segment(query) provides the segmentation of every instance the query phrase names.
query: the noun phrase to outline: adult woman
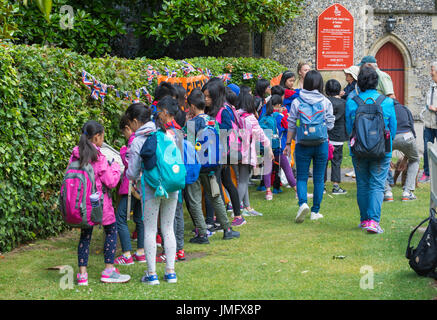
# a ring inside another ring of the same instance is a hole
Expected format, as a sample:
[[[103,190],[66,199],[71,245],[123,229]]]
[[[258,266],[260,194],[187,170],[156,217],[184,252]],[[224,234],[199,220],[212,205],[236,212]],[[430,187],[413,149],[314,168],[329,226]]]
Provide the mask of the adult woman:
[[[355,120],[358,106],[357,102],[371,104],[382,98],[381,106],[383,114],[385,127],[389,129],[390,135],[390,148],[386,152],[385,157],[381,159],[373,159],[358,157],[351,153],[356,176],[357,188],[357,200],[360,211],[361,220],[360,227],[367,230],[370,233],[382,233],[383,229],[380,226],[381,209],[384,196],[384,188],[391,159],[392,141],[396,134],[397,124],[393,100],[378,93],[376,89],[378,85],[378,74],[373,68],[365,66],[360,71],[358,78],[358,85],[361,92],[358,96],[348,100],[346,104],[346,129],[348,134],[351,135]],[[351,140],[351,144],[355,141]],[[384,140],[384,137],[379,138]]]
[[[297,170],[297,190],[299,201],[299,209],[296,218],[296,223],[300,223],[304,221],[305,217],[309,212],[309,208],[307,204],[307,190],[308,176],[311,159],[313,162],[313,176],[314,188],[313,205],[311,209],[311,220],[316,220],[324,217],[319,212],[321,203],[323,198],[324,184],[324,175],[328,157],[328,148],[327,131],[333,128],[335,120],[332,104],[323,94],[323,80],[321,74],[317,71],[313,70],[308,72],[305,77],[302,90],[299,98],[294,100],[291,106],[288,121],[289,123],[286,148],[284,150],[284,154],[289,155],[291,150],[291,143],[292,139],[296,139],[295,159]],[[303,119],[300,112],[303,108],[314,115],[318,113],[324,118],[320,128],[321,135],[317,137],[318,141],[312,141],[312,146],[306,139],[305,135],[308,135],[307,126],[303,124]]]
[[[359,71],[359,67],[357,66],[351,66],[350,68],[344,69],[345,77],[346,77],[346,81],[348,84],[340,94],[342,98],[342,99],[347,100],[349,96],[354,90],[356,94],[358,94],[357,85],[357,80]]]
[[[304,62],[300,62],[298,65],[297,70],[298,74],[298,78],[293,87],[296,89],[301,89],[303,88],[304,80],[305,76],[311,69],[308,63]]]

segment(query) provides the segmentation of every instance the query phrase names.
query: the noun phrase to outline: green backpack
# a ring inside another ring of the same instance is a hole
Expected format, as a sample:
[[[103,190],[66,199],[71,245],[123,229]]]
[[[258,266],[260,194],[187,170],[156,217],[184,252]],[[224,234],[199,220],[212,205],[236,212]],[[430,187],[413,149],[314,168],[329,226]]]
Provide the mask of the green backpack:
[[[148,144],[156,144],[156,152],[153,154],[156,155],[156,165],[152,168],[146,171],[144,164],[144,159],[143,157],[142,169],[141,186],[143,196],[145,193],[145,183],[155,190],[155,197],[164,197],[168,198],[168,193],[169,193],[181,190],[185,188],[186,171],[181,153],[173,139],[165,134],[162,130],[158,130],[150,135],[144,144],[142,149],[147,148]]]

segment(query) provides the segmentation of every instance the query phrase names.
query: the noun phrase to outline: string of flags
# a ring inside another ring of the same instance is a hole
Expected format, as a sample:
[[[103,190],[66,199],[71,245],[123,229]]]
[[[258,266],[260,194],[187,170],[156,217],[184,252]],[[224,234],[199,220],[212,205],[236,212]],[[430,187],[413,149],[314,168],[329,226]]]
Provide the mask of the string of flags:
[[[108,85],[100,82],[93,76],[84,70],[82,72],[82,82],[90,91],[91,98],[97,100],[100,98],[103,104],[109,89],[114,90],[117,98],[130,101],[134,103],[140,102],[141,96],[145,96],[150,104],[153,100],[146,87],[144,86],[133,91],[133,95],[128,91],[121,92],[112,85]],[[210,78],[214,77],[213,73],[208,69],[194,68],[193,65],[186,61],[182,60],[183,67],[181,68],[185,76],[187,76],[191,73],[197,71]],[[154,67],[149,64],[146,71],[147,79],[149,86],[155,77],[157,77],[162,74],[153,68]],[[232,78],[232,73],[225,73],[216,76],[221,79],[227,84]],[[172,78],[177,77],[177,72],[166,67],[165,66],[164,71],[167,77]],[[243,80],[249,80],[254,78],[253,73],[242,73]],[[258,79],[262,79],[262,75],[258,75]]]

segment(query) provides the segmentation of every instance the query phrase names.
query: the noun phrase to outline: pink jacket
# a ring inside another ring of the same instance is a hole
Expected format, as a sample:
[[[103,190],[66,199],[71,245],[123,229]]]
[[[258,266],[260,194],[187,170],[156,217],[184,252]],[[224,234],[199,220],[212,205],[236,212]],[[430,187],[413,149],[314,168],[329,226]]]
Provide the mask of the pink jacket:
[[[127,170],[128,166],[129,156],[129,152],[131,144],[135,137],[135,133],[133,133],[129,138],[127,146],[123,146],[120,150],[120,155],[123,163],[125,167],[125,169],[123,173],[121,182],[119,190],[119,194],[122,195],[127,195],[129,191],[129,180],[126,175]]]
[[[99,147],[95,146],[99,153],[98,160],[95,162],[91,163],[95,174],[96,188],[98,192],[102,193],[102,186],[105,185],[107,189],[112,189],[116,187],[120,179],[120,166],[115,161],[110,166],[105,156],[101,153]],[[114,210],[112,203],[112,200],[108,193],[104,193],[103,206],[103,210],[102,225],[110,225],[116,222]],[[69,163],[76,161],[80,159],[79,151],[79,147],[77,145],[73,150]]]
[[[242,144],[242,152],[243,164],[249,164],[254,167],[258,166],[257,165],[257,152],[256,148],[258,141],[266,148],[270,147],[270,142],[268,138],[264,133],[262,129],[259,125],[258,121],[254,114],[249,114],[243,110],[239,108],[237,111],[245,122],[245,132],[242,136],[243,143]]]

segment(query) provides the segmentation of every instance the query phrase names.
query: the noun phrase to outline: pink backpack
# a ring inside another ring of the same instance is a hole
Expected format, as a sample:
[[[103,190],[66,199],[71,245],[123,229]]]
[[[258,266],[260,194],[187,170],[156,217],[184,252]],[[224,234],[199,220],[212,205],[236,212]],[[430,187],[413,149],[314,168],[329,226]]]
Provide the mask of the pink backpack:
[[[229,143],[227,153],[228,164],[235,164],[241,161],[242,157],[242,140],[239,133],[239,130],[245,130],[246,128],[245,123],[233,106],[227,103],[226,102],[222,108],[219,111],[216,116],[216,120],[218,123],[222,123],[222,114],[225,109],[230,110],[234,117],[234,121],[232,121],[232,131],[229,135]]]
[[[60,205],[60,209],[63,215],[64,221],[70,226],[80,228],[88,228],[94,225],[102,223],[103,211],[103,196],[98,193],[96,189],[94,170],[91,164],[88,164],[84,167],[80,167],[80,161],[73,161],[67,168],[61,187],[59,201]]]

